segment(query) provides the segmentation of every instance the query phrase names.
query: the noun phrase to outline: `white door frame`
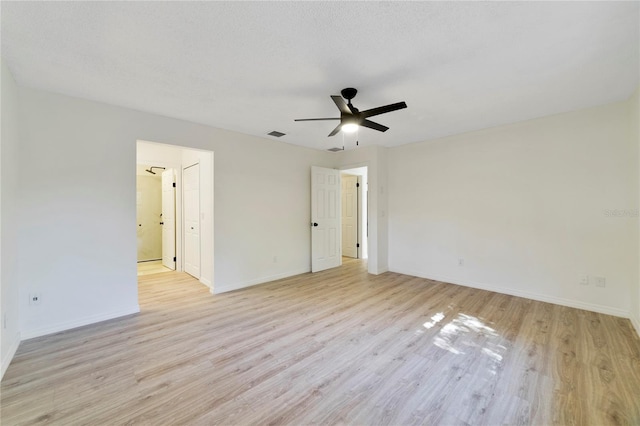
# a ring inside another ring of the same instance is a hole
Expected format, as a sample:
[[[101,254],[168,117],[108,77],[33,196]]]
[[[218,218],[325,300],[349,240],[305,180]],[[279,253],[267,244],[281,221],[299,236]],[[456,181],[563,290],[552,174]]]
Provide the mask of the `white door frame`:
[[[363,210],[364,205],[363,204],[363,176],[357,176],[357,208],[358,212],[357,217],[357,258],[362,260],[363,256],[363,250],[365,246],[364,238],[366,238],[366,234],[363,234],[363,222],[365,222],[366,216],[366,210]]]
[[[185,252],[187,245],[185,240],[188,234],[186,230],[187,224],[186,219],[186,215],[184,211],[186,207],[185,198],[185,190],[183,185],[183,201],[182,205],[183,213],[182,217],[183,217],[182,225],[183,229],[183,257],[183,264],[185,267],[183,270],[199,280],[202,274],[201,272],[202,262],[202,248],[201,219],[200,215],[201,209],[200,203],[201,203],[200,163],[198,162],[182,167],[182,172],[183,178],[182,183],[185,184],[184,174],[186,170],[195,168],[197,165],[198,193],[197,229],[198,239],[198,257],[197,274],[195,271],[189,272],[186,270],[186,253]]]
[[[162,227],[162,264],[169,269],[176,270],[177,265],[176,229],[177,225],[176,216],[176,192],[177,188],[176,179],[176,170],[173,168],[165,168],[161,175],[162,205],[162,217],[161,221]],[[168,185],[169,191],[166,190],[165,185]],[[170,228],[171,233],[167,232]],[[169,215],[164,213],[171,213]]]
[[[360,224],[361,220],[360,215],[361,210],[360,199],[360,176],[351,174],[345,172],[341,172],[342,190],[341,196],[342,202],[342,236],[342,256],[345,256],[355,258],[360,258]],[[345,231],[345,226],[349,226],[345,222],[345,209],[348,209],[347,199],[344,190],[347,189],[347,195],[349,190],[353,190],[355,197],[355,211],[353,218],[355,221],[355,229],[350,233]],[[345,241],[351,234],[355,233],[353,249],[354,253],[351,252],[351,247],[345,246]],[[353,187],[349,189],[348,181],[353,183]]]

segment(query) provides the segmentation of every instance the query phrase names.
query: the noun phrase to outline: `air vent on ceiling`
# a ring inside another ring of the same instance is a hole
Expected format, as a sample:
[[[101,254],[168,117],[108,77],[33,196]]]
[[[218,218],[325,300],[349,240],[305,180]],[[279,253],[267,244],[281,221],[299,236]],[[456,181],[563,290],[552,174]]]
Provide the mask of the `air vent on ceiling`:
[[[268,135],[276,137],[281,137],[285,135],[286,134],[278,131],[276,131],[275,130],[268,133]]]
[[[336,152],[341,151],[344,149],[342,148],[335,147],[333,148],[328,149],[328,151],[332,152]]]

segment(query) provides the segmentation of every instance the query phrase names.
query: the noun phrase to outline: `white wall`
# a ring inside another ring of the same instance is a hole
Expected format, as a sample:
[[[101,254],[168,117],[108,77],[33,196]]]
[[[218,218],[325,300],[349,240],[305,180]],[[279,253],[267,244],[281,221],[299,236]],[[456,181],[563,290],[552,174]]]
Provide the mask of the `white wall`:
[[[19,223],[21,236],[18,259],[20,289],[25,295],[32,291],[42,291],[43,298],[40,306],[28,307],[26,296],[21,297],[21,325],[24,337],[31,337],[137,311],[135,212],[135,184],[136,140],[148,140],[215,152],[215,291],[220,292],[310,270],[310,165],[329,166],[330,154],[270,140],[31,89],[20,88],[22,141],[19,154],[21,163],[28,164],[30,172],[21,175],[23,204]],[[275,254],[279,262],[272,262]]]
[[[632,142],[636,145],[638,165],[638,185],[640,188],[640,87],[636,89],[629,102],[629,118],[631,126],[630,134]],[[640,253],[636,261],[639,269],[638,274],[638,278],[635,283],[636,285],[632,287],[630,296],[631,306],[631,319],[639,336],[640,334]],[[640,225],[639,223],[638,245],[640,248]],[[636,203],[636,209],[640,210],[640,205]],[[636,219],[640,222],[640,216]]]
[[[637,144],[628,137],[628,103],[619,103],[391,149],[389,153],[389,231],[390,269],[394,271],[624,316],[630,312],[629,294],[638,281],[638,217],[614,217],[608,213],[614,210],[632,210],[638,207],[638,167]],[[606,288],[597,288],[592,280],[587,287],[579,284],[584,275],[606,278]],[[457,265],[462,257],[465,266]]]
[[[1,363],[0,380],[6,370],[20,342],[19,323],[19,285],[16,275],[16,247],[18,239],[18,233],[15,225],[19,214],[17,206],[18,200],[18,172],[19,168],[18,157],[19,136],[18,131],[18,89],[12,76],[4,63],[0,62],[1,72],[1,115],[0,176],[0,312],[0,357]]]
[[[182,152],[183,148],[176,146],[157,143],[146,141],[137,141],[136,146],[136,158],[137,164],[143,164],[149,166],[155,166],[169,168],[173,168],[179,171],[182,163]]]
[[[229,137],[215,147],[214,185],[215,203],[215,293],[278,278],[291,274],[310,271],[310,216],[310,185],[312,165],[330,167],[331,153],[314,150],[253,138],[247,136],[239,141]],[[250,139],[257,142],[250,145],[242,141]],[[273,261],[275,255],[278,262]]]

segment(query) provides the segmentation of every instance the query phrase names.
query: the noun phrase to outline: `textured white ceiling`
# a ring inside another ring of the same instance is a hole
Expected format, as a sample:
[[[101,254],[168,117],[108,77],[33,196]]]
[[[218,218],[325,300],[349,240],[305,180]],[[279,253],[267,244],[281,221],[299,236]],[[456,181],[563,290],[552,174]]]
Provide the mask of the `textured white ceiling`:
[[[188,2],[2,2],[2,55],[18,84],[173,117],[263,137],[272,129],[287,133],[281,141],[322,149],[342,145],[342,135],[326,138],[337,122],[293,122],[295,118],[338,117],[338,111],[329,96],[350,85],[360,90],[353,104],[361,110],[405,100],[409,108],[376,117],[372,120],[391,127],[385,134],[363,128],[358,135],[362,145],[394,146],[626,99],[639,84],[639,2]]]

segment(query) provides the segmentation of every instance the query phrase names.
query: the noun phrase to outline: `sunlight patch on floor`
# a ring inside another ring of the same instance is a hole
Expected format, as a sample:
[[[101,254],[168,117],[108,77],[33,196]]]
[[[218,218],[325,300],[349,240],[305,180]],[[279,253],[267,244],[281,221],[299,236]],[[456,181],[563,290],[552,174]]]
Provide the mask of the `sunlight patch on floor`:
[[[483,323],[479,318],[461,313],[458,316],[443,326],[434,339],[433,344],[451,353],[458,355],[463,355],[469,351],[480,349],[480,353],[488,357],[491,363],[491,373],[495,375],[503,360],[506,347],[501,344],[502,337],[492,328]],[[424,329],[430,329],[445,318],[444,314],[440,312],[431,317],[431,320],[423,324]]]
[[[442,312],[440,312],[431,317],[431,321],[426,322],[422,325],[427,329],[429,329],[442,320],[445,316]]]

